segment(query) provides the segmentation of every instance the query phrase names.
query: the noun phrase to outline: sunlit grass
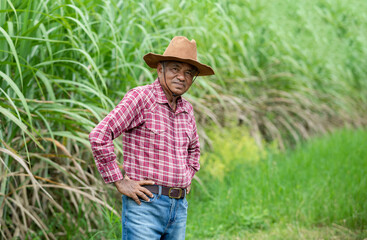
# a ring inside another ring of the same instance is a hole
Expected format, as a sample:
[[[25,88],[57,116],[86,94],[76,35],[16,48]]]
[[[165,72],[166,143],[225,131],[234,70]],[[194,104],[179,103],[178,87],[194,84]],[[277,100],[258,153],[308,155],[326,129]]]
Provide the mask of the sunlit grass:
[[[312,239],[319,234],[324,238],[328,239],[332,231],[337,239],[362,239],[367,236],[367,149],[363,146],[367,139],[367,131],[362,129],[357,131],[343,130],[298,146],[295,150],[284,153],[269,154],[255,165],[245,155],[239,155],[229,151],[224,157],[231,164],[227,166],[232,171],[226,171],[224,177],[210,175],[210,164],[203,165],[202,171],[198,174],[204,185],[194,182],[193,191],[189,199],[189,206],[188,233],[189,239],[211,238],[216,239],[226,236],[222,239],[228,239],[232,236],[251,236],[255,239],[272,239],[271,235],[277,239],[293,239]],[[218,155],[222,156],[220,148],[214,148],[212,152],[205,154],[207,161],[214,161]],[[219,145],[231,141],[230,137],[217,133],[214,142]],[[234,140],[232,148],[236,148],[238,144]],[[243,146],[243,153],[249,147]]]

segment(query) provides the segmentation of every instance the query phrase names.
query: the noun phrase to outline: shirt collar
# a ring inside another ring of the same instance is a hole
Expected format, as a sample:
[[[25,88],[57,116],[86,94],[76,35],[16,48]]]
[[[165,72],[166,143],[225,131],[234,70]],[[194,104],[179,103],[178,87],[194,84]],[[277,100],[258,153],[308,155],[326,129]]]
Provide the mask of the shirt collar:
[[[155,89],[156,101],[159,103],[168,103],[168,101],[166,96],[163,90],[161,85],[160,84],[158,77],[153,83],[154,91]]]
[[[163,104],[167,103],[168,105],[168,101],[166,96],[163,90],[158,78],[153,82],[154,91],[155,89],[156,101],[159,103]],[[185,103],[184,102],[182,97],[180,95],[177,100],[176,114],[178,113],[185,112],[189,112]]]

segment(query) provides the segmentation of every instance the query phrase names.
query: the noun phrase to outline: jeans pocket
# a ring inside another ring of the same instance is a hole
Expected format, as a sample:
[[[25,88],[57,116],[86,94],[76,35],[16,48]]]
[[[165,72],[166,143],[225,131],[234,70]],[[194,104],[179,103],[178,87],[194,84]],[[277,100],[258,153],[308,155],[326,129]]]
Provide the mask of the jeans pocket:
[[[183,200],[183,204],[187,209],[188,207],[188,202],[186,196]]]
[[[150,203],[154,202],[157,198],[157,194],[153,194],[153,197],[146,196],[149,198],[149,201],[147,201],[143,199],[139,198],[141,202]]]

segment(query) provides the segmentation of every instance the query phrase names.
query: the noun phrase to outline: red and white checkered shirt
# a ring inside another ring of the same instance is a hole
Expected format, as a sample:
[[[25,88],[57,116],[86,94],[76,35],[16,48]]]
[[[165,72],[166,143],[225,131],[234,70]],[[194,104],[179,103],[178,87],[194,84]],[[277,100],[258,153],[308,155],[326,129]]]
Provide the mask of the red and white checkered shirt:
[[[191,179],[199,169],[200,147],[192,105],[180,96],[177,100],[176,113],[170,108],[168,101],[158,80],[151,84],[135,88],[129,91],[122,100],[92,131],[89,136],[93,154],[98,170],[106,183],[111,183],[123,179],[122,174],[117,164],[112,140],[123,134],[123,145],[124,169],[130,178],[137,181],[149,179],[159,185],[184,188],[191,184]]]

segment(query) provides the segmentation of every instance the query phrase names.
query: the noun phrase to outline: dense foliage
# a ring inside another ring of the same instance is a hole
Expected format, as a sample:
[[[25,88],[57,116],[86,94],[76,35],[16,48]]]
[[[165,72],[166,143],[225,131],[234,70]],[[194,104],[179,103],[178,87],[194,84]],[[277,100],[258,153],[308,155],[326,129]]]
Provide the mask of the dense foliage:
[[[0,1],[0,212],[1,234],[5,237],[30,235],[40,230],[51,239],[68,232],[61,224],[57,232],[47,232],[49,228],[45,217],[64,213],[67,221],[74,221],[76,215],[69,212],[75,211],[85,216],[88,228],[79,231],[93,232],[99,225],[96,216],[100,215],[100,204],[112,209],[104,186],[95,171],[87,137],[92,127],[106,115],[130,88],[151,82],[155,77],[154,71],[148,68],[141,59],[149,51],[162,53],[173,35],[184,35],[197,41],[200,61],[212,66],[217,74],[212,77],[198,79],[186,97],[194,105],[203,143],[208,139],[203,127],[212,122],[225,126],[235,123],[246,126],[257,144],[275,140],[280,148],[317,133],[323,133],[333,128],[345,125],[358,126],[366,124],[367,58],[367,1],[297,0],[256,1],[252,0],[185,1],[179,0],[158,1],[46,0]],[[121,158],[121,143],[116,141],[117,154]],[[68,203],[71,211],[64,211],[63,198]]]

